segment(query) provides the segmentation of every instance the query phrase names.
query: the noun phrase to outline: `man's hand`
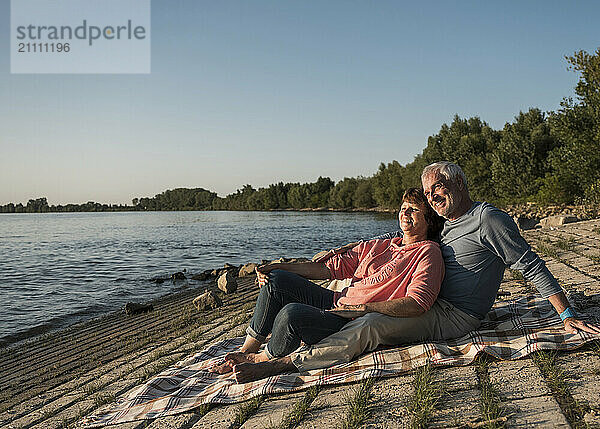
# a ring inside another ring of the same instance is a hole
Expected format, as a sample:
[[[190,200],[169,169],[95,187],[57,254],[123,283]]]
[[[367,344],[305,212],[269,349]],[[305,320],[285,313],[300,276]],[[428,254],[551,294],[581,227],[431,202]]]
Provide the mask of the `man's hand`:
[[[415,317],[419,316],[425,312],[424,308],[419,305],[412,297],[403,297],[387,301],[371,302],[364,304],[349,305],[340,304],[335,308],[329,311],[344,317],[353,318],[359,317],[365,314],[374,312],[393,317]]]
[[[349,243],[341,247],[333,249],[326,251],[322,251],[313,256],[312,262],[324,262],[333,256],[339,254],[344,253],[359,244],[359,242],[355,242],[353,243]]]
[[[600,329],[597,325],[588,323],[575,317],[567,317],[564,321],[564,327],[567,332],[571,333],[575,333],[580,330],[594,334],[600,333]],[[566,309],[570,307],[570,304],[563,291],[553,295],[548,298],[551,303],[559,315]]]
[[[568,318],[564,320],[564,326],[566,331],[570,333],[576,333],[580,330],[590,333],[595,334],[600,334],[600,327],[593,324],[590,324],[582,320],[574,318]]]
[[[330,310],[325,310],[328,312],[342,317],[351,319],[355,318],[360,317],[368,313],[367,306],[366,304],[358,304],[356,305],[342,304]]]
[[[324,250],[320,252],[319,252],[312,257],[312,261],[315,262],[324,262],[334,255],[334,250],[332,249],[330,250]]]

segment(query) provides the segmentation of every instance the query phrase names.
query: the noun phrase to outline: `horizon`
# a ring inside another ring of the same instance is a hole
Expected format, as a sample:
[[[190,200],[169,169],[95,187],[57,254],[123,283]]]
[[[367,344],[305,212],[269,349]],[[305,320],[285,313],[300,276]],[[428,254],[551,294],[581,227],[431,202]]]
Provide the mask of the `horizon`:
[[[600,4],[591,1],[566,4],[545,2],[488,4],[464,1],[459,4],[401,4],[394,2],[285,3],[268,1],[249,4],[239,1],[215,4],[185,0],[176,4],[155,0],[151,3],[151,73],[135,75],[10,74],[10,1],[0,1],[0,50],[0,118],[2,160],[0,164],[0,205],[45,197],[50,205],[83,204],[91,200],[102,204],[131,204],[133,198],[149,197],[174,188],[204,188],[223,197],[249,184],[256,189],[276,183],[313,182],[321,175],[337,182],[345,177],[372,176],[380,164],[396,160],[404,166],[425,148],[429,136],[438,133],[443,123],[450,124],[455,114],[464,117],[477,116],[497,130],[521,112],[536,107],[545,112],[557,110],[563,98],[573,96],[578,75],[570,70],[564,57],[580,50],[592,52],[599,47],[595,20]]]

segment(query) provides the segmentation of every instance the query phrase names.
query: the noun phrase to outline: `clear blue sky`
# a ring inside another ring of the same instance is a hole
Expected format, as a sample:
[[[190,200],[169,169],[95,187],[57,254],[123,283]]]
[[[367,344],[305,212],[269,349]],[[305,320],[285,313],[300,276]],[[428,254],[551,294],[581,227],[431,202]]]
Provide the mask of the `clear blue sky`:
[[[568,70],[564,57],[579,49],[594,51],[600,44],[598,25],[600,1],[508,1],[407,2],[395,1],[254,1],[152,0],[152,73],[148,75],[11,75],[9,59],[9,0],[0,0],[0,204],[46,196],[51,204],[74,202],[130,203],[133,197],[150,196],[174,187],[204,187],[225,196],[248,183],[258,188],[276,182],[314,181],[320,174],[334,179],[374,173],[381,161],[407,163],[426,146],[427,137],[438,132],[442,124],[451,122],[454,114],[479,117],[499,129],[520,111],[534,107],[555,111],[563,97],[572,95],[578,75]]]

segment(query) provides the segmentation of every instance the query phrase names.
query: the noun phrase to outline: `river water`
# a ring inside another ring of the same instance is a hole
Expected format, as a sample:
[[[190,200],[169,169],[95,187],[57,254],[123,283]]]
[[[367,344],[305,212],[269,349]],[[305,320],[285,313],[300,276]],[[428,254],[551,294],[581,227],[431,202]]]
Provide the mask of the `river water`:
[[[87,319],[120,309],[129,301],[142,302],[176,291],[186,283],[166,281],[160,285],[149,280],[155,277],[166,277],[177,271],[196,273],[211,268],[222,267],[225,263],[240,264],[282,257],[310,257],[318,251],[397,229],[397,219],[391,214],[315,212],[153,212],[0,214],[0,346],[9,344]]]

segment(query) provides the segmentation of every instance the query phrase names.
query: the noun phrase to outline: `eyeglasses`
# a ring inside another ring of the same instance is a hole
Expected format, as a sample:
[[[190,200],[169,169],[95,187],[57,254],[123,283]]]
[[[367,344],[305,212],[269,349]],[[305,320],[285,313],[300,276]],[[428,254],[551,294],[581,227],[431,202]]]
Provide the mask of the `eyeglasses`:
[[[425,190],[424,189],[424,194],[427,199],[429,200],[432,193],[434,193],[439,190],[442,189],[447,189],[447,186],[442,181],[438,181],[431,186],[431,191]]]

